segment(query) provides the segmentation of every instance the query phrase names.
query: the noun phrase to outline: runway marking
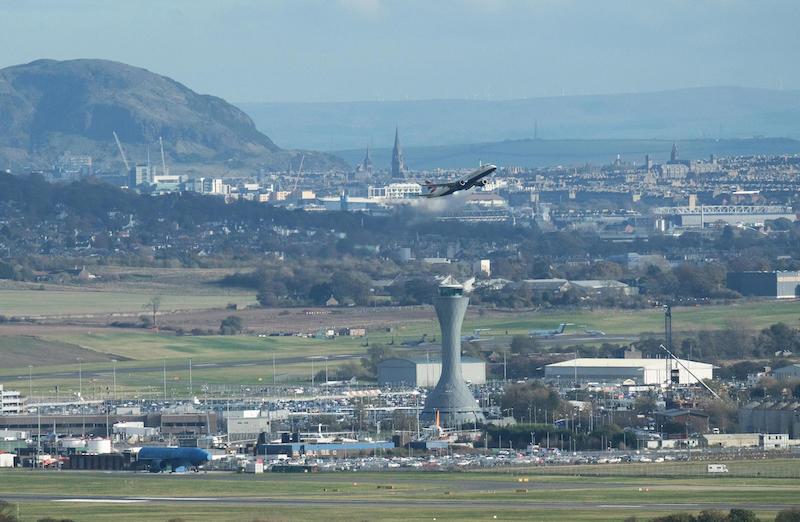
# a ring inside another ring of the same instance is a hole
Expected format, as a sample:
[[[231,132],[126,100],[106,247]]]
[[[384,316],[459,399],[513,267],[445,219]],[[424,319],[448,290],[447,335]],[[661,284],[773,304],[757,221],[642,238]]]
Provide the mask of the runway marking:
[[[617,505],[605,504],[604,504],[596,506],[599,508],[612,508],[610,509],[617,508],[640,508],[643,506],[641,505],[627,505],[621,504]]]
[[[52,499],[53,502],[81,503],[114,503],[118,504],[139,503],[144,503],[149,501],[145,499],[111,499],[89,498],[71,498],[69,499]]]
[[[136,497],[131,500],[140,501],[184,501],[188,502],[197,501],[204,502],[215,501],[219,501],[219,498],[203,497]]]
[[[244,363],[240,364],[236,364],[232,366],[240,367],[251,366],[256,366],[256,363]]]
[[[208,367],[217,366],[217,363],[206,363],[204,364],[196,364],[193,366],[198,367]]]

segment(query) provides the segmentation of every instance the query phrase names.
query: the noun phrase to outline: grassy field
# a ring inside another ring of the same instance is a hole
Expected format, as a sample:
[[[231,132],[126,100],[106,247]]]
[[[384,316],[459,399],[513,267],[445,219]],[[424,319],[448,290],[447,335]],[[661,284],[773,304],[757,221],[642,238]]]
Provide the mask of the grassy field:
[[[33,387],[52,390],[55,385],[73,387],[74,378],[59,379],[55,372],[76,371],[78,357],[84,361],[84,369],[106,372],[99,381],[111,381],[112,358],[118,361],[118,387],[159,385],[163,377],[159,372],[126,374],[125,371],[157,364],[188,365],[189,357],[197,364],[218,364],[217,368],[198,366],[194,375],[196,383],[254,383],[272,379],[271,362],[273,356],[278,360],[283,381],[308,380],[312,372],[311,357],[331,357],[329,369],[341,363],[344,355],[359,356],[366,352],[366,339],[341,337],[333,340],[325,340],[295,337],[258,337],[254,335],[220,336],[176,336],[167,331],[157,335],[145,330],[117,329],[72,325],[63,327],[43,327],[34,335],[0,335],[0,383],[10,385],[19,383],[21,369],[33,364]],[[513,334],[526,334],[530,329],[553,327],[561,322],[574,322],[573,332],[579,335],[584,328],[603,330],[609,334],[638,335],[648,331],[658,335],[663,326],[663,312],[653,309],[633,311],[609,310],[542,313],[538,312],[471,314],[465,322],[463,330],[465,334],[477,328],[490,328],[488,346],[506,344]],[[734,324],[756,330],[780,321],[794,325],[800,316],[800,302],[750,301],[728,306],[686,307],[673,309],[673,325],[675,332],[727,327]],[[430,321],[420,321],[418,309],[415,321],[404,322],[401,308],[390,332],[383,328],[376,328],[369,333],[369,344],[393,344],[401,352],[416,353],[401,344],[404,340],[419,338],[423,333],[438,339],[439,333],[432,308]],[[90,295],[89,306],[111,306],[106,301],[117,293],[82,292]],[[227,296],[192,296],[190,301],[199,306],[227,302]],[[351,316],[330,316],[331,325],[353,323],[359,316],[358,311],[347,311]],[[128,295],[129,303],[139,312],[146,297]],[[172,302],[165,297],[165,306],[188,305],[174,296]],[[249,364],[255,360],[263,360],[267,367]],[[600,343],[603,337],[579,342]],[[284,358],[295,358],[293,362],[279,363]],[[0,290],[0,303],[5,292],[22,292]],[[69,296],[73,292],[52,292]],[[98,301],[91,303],[96,294],[101,296]],[[177,380],[184,378],[180,375],[170,375]],[[41,293],[28,290],[25,295]],[[124,308],[124,299],[116,305]],[[13,332],[13,326],[6,326],[8,332]]]
[[[0,313],[7,316],[71,316],[93,314],[124,313],[145,313],[142,308],[156,293],[140,293],[129,291],[105,291],[62,289],[56,290],[0,290]],[[162,311],[202,309],[225,307],[229,303],[244,305],[256,303],[254,295],[235,294],[231,295],[220,292],[218,295],[160,294]]]
[[[707,480],[719,479],[721,476],[709,476],[706,465],[719,462],[711,459],[682,462],[606,464],[600,465],[576,465],[545,467],[532,467],[524,471],[534,474],[604,477],[628,477],[645,478],[649,477],[700,478]],[[719,461],[727,466],[730,471],[722,477],[727,481],[736,478],[743,478],[800,479],[800,459],[769,459],[767,460],[753,460]],[[698,452],[693,452],[694,458],[698,459]]]
[[[78,520],[139,520],[143,519],[166,520],[177,515],[186,520],[303,520],[324,518],[328,520],[565,520],[618,520],[635,515],[644,519],[668,512],[687,511],[695,512],[711,507],[726,510],[736,506],[753,507],[764,517],[772,517],[778,508],[796,504],[800,488],[798,482],[769,479],[743,479],[596,478],[589,483],[582,477],[524,475],[528,482],[520,483],[520,473],[423,473],[415,472],[349,473],[308,475],[241,475],[216,473],[195,475],[153,475],[142,473],[59,472],[31,470],[0,471],[0,499],[7,498],[19,511],[23,521],[48,516],[68,517]],[[74,501],[86,497],[94,501]],[[235,504],[223,504],[230,498]]]
[[[113,359],[117,359],[116,368],[118,391],[153,387],[162,388],[163,378],[162,364],[168,365],[168,388],[184,393],[188,379],[188,360],[192,358],[194,382],[198,387],[202,384],[272,383],[272,360],[275,356],[278,382],[290,380],[310,380],[311,372],[323,370],[326,362],[318,358],[323,355],[329,358],[328,365],[330,371],[352,354],[360,354],[365,350],[360,339],[338,338],[333,341],[291,337],[219,336],[176,336],[169,334],[155,335],[149,332],[103,331],[103,332],[66,335],[56,338],[0,337],[0,356],[23,354],[23,359],[34,366],[31,370],[34,393],[51,393],[56,385],[66,394],[77,390],[78,357],[82,357],[84,395],[95,389],[103,390],[113,382]],[[0,384],[15,388],[31,386],[27,365],[0,366]],[[59,353],[53,358],[52,351]]]

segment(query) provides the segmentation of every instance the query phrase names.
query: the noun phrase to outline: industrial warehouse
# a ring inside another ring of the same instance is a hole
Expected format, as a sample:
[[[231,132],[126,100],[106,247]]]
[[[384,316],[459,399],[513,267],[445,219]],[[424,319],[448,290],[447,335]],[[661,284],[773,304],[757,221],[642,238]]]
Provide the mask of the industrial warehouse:
[[[395,386],[432,387],[438,382],[442,372],[442,365],[441,361],[422,358],[390,358],[379,363],[377,367],[377,376],[378,384],[382,386]],[[478,385],[486,384],[486,363],[479,359],[468,357],[462,357],[462,374],[467,383]]]
[[[682,385],[691,385],[712,377],[713,364],[671,358],[659,359],[631,359],[576,358],[545,366],[545,379],[558,379],[564,382],[613,384],[654,386],[668,383]]]

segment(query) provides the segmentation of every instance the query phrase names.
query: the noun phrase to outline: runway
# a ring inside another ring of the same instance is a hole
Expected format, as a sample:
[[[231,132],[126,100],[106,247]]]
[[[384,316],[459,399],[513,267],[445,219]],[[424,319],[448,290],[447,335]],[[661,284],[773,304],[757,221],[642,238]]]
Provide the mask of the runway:
[[[522,495],[518,501],[500,500],[467,500],[462,498],[446,499],[412,499],[401,497],[394,499],[362,499],[344,498],[336,499],[259,497],[255,496],[195,497],[90,496],[75,496],[32,494],[8,494],[0,496],[0,500],[11,502],[46,502],[98,504],[188,504],[223,504],[292,507],[344,507],[395,508],[407,506],[411,501],[415,507],[438,508],[509,509],[509,506],[552,510],[608,510],[631,509],[666,510],[704,510],[709,509],[726,510],[732,507],[762,511],[775,511],[787,508],[789,504],[771,503],[743,503],[732,506],[730,502],[725,503],[705,502],[683,503],[644,503],[584,502],[567,501],[563,502],[526,500]]]

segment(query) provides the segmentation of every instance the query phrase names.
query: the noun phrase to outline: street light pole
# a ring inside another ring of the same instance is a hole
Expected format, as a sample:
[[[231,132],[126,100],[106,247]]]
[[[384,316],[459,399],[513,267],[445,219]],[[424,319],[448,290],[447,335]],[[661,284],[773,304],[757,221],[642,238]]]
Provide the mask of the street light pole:
[[[29,400],[31,400],[33,396],[32,391],[32,365],[29,365]]]
[[[116,359],[112,359],[113,367],[113,398],[115,401],[117,397],[116,390],[116,364],[117,360]]]

